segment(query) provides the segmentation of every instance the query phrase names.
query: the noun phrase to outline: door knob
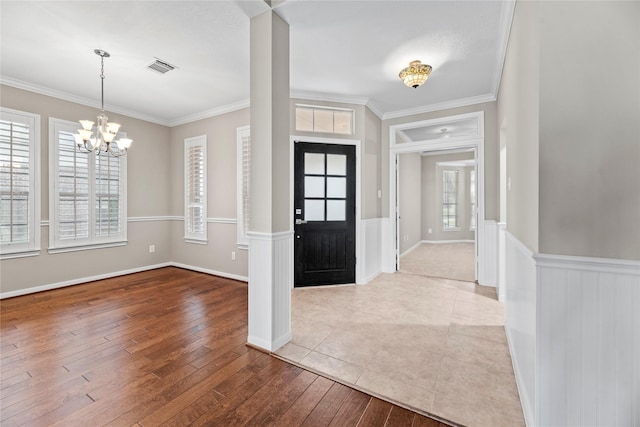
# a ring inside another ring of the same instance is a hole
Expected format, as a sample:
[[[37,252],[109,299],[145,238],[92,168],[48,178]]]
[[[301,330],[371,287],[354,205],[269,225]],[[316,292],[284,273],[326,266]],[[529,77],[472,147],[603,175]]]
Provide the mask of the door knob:
[[[295,222],[296,225],[305,224],[308,222],[305,220],[300,219],[296,219]]]

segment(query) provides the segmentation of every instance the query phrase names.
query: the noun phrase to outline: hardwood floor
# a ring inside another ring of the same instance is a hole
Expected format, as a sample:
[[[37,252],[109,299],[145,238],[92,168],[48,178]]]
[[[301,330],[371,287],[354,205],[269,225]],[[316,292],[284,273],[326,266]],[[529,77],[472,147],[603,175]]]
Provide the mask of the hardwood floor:
[[[169,267],[0,301],[0,425],[67,426],[105,425],[124,426],[214,426],[257,425],[286,426],[445,426],[436,421],[352,389],[246,346],[247,328],[247,284],[191,271]]]

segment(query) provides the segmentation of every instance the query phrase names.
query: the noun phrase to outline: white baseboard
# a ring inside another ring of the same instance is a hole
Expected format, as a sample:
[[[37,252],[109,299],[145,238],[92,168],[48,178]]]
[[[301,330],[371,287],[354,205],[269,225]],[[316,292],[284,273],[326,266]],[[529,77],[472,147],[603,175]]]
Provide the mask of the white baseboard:
[[[156,269],[173,265],[169,262],[140,267],[92,276],[79,278],[55,283],[6,292],[0,293],[0,299],[15,297],[39,292],[61,288],[85,283],[134,273]]]
[[[246,282],[248,282],[248,277],[233,274],[214,270],[175,262],[169,262],[168,265],[181,268],[204,273],[217,276],[231,279]]]
[[[473,243],[476,241],[472,240],[423,240],[419,243],[436,244],[459,243]]]
[[[423,242],[424,241],[419,241],[414,245],[403,252],[400,256],[401,257],[402,257],[408,254],[420,246]]]
[[[527,398],[527,391],[524,387],[525,383],[521,373],[523,368],[520,366],[517,358],[512,357],[512,364],[516,381],[516,384],[520,398],[520,402],[522,406],[526,426],[535,427],[534,408],[531,407],[531,400]],[[509,329],[505,327],[504,329],[510,354],[514,355],[513,339]]]

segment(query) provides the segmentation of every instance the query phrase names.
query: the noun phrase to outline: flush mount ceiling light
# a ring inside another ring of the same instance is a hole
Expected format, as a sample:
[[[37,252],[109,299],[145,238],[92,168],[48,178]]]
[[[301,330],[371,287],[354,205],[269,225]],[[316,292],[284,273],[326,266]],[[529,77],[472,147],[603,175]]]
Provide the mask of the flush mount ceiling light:
[[[410,62],[409,66],[403,69],[399,74],[400,79],[408,86],[411,87],[416,88],[421,85],[426,81],[430,74],[432,70],[431,66],[426,64],[422,64],[418,59],[414,61]]]
[[[104,113],[104,58],[110,57],[109,53],[99,49],[95,49],[94,53],[101,57],[101,111],[97,118],[97,124],[94,128],[94,122],[90,120],[79,120],[82,127],[74,137],[79,151],[86,153],[95,151],[97,155],[106,154],[116,157],[125,155],[132,142],[132,139],[125,138],[115,139],[120,127],[119,123],[109,123],[107,117]]]

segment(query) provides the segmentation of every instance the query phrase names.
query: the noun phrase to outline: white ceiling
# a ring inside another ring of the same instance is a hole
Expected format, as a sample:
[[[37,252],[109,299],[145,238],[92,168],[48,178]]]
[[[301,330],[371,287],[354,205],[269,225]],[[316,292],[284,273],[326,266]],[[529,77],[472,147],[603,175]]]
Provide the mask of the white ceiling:
[[[105,109],[163,124],[173,125],[249,105],[249,18],[269,9],[263,0],[239,1],[11,1],[3,0],[0,4],[0,74],[3,83],[98,107],[100,98],[99,59],[92,51],[97,48],[108,51],[112,57],[105,59]],[[493,100],[497,92],[513,10],[512,1],[473,1],[287,0],[274,8],[290,24],[290,82],[292,96],[315,100],[330,100],[366,104],[382,118],[393,118],[412,113]],[[416,58],[434,67],[428,82],[418,89],[407,88],[398,78],[398,72]],[[175,65],[179,68],[163,75],[147,69],[156,57]]]

